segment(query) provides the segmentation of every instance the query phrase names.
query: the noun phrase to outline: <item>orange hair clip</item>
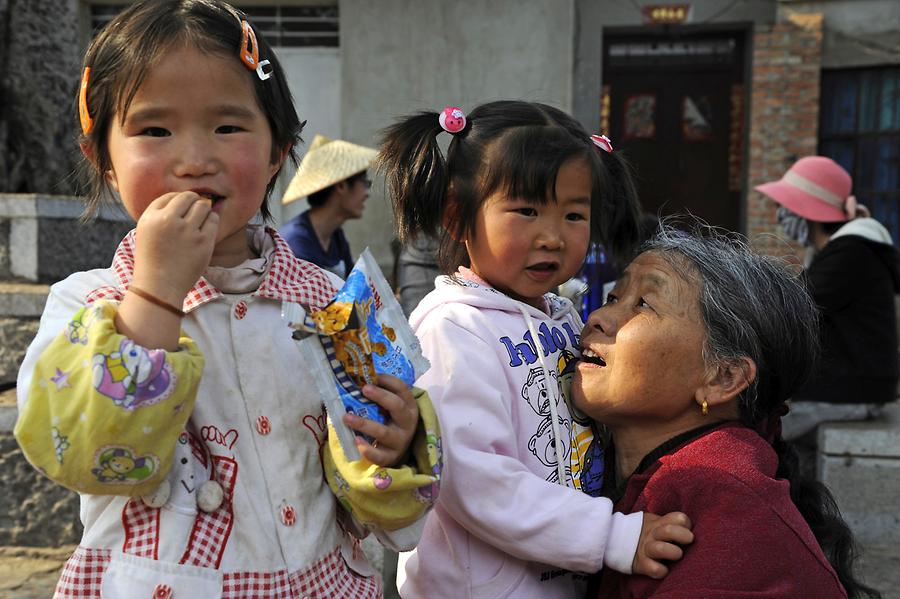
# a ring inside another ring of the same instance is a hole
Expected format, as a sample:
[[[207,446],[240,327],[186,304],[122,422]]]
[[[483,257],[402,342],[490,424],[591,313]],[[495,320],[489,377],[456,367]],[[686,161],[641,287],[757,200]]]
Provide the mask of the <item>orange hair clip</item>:
[[[267,72],[263,68],[271,64],[269,60],[259,60],[259,51],[256,37],[251,25],[245,20],[241,20],[242,34],[242,40],[239,54],[242,62],[250,69],[255,71],[260,79],[264,81],[270,77],[272,73],[271,70]]]
[[[90,75],[91,71],[91,67],[85,67],[81,82],[79,96],[79,114],[81,127],[84,135],[86,136],[90,134],[93,128],[94,124],[93,120],[89,114],[87,102],[87,94]]]
[[[242,38],[240,52],[240,58],[245,65],[252,70],[256,70],[259,63],[259,54],[256,36],[250,25],[246,20],[241,20],[242,34]]]

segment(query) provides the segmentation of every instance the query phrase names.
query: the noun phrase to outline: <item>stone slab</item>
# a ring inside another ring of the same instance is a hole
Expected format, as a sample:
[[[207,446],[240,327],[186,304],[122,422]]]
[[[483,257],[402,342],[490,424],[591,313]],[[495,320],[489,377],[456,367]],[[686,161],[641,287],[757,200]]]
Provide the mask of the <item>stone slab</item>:
[[[79,499],[77,494],[58,485],[38,472],[28,463],[11,433],[0,433],[0,488],[4,489],[0,496],[0,546],[8,545],[49,547],[77,543],[81,536],[82,527],[79,518]]]
[[[22,194],[0,193],[0,218],[45,218],[79,220],[84,209],[84,198],[77,196],[54,195],[44,194]],[[131,222],[130,216],[119,205],[109,202],[101,204],[98,214],[98,219],[109,221]]]
[[[7,318],[12,317],[23,317],[40,318],[49,293],[49,286],[42,284],[0,282],[0,315]]]
[[[894,421],[892,417],[883,420],[867,422],[830,423],[821,425],[819,429],[819,452],[829,456],[860,456],[894,458],[900,460],[900,422]]]
[[[821,455],[819,459],[819,478],[832,492],[844,518],[860,542],[867,544],[888,544],[900,539],[900,460],[889,458]]]
[[[17,409],[15,405],[0,405],[0,434],[9,433],[13,431],[17,417]]]
[[[8,318],[0,317],[0,386],[6,387],[15,384],[19,369],[27,349],[37,332],[40,320],[36,318]]]

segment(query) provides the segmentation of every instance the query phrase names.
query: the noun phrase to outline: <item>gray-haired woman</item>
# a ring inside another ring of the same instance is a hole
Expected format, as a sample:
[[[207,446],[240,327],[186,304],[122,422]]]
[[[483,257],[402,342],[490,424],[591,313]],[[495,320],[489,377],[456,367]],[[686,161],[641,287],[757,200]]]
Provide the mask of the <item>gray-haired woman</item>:
[[[607,454],[605,491],[622,511],[644,510],[659,513],[677,510],[686,513],[694,524],[695,541],[662,581],[605,571],[599,583],[599,596],[604,597],[833,597],[878,596],[852,577],[852,538],[828,491],[817,483],[797,480],[795,453],[781,438],[780,423],[789,396],[810,374],[817,350],[816,307],[802,285],[781,261],[753,253],[741,240],[707,231],[703,238],[663,229],[628,266],[604,305],[590,315],[582,336],[583,358],[573,382],[573,396],[584,411],[609,427],[613,446]]]

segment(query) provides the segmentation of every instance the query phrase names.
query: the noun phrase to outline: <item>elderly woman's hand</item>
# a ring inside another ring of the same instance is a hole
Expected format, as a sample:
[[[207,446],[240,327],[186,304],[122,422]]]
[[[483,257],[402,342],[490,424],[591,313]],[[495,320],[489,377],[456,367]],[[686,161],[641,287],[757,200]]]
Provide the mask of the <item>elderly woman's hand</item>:
[[[659,560],[678,561],[683,555],[683,549],[678,545],[685,545],[693,542],[694,536],[691,531],[692,523],[686,514],[679,512],[671,512],[663,516],[645,512],[643,516],[643,522],[638,545],[632,565],[632,573],[643,575],[659,580],[668,574],[668,568]]]

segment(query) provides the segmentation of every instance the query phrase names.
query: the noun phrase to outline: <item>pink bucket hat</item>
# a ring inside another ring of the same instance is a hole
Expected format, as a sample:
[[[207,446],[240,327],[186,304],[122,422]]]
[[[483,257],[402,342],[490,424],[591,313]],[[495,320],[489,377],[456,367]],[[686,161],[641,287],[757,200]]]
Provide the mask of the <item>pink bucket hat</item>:
[[[822,222],[841,222],[849,220],[848,205],[852,183],[850,175],[839,165],[829,158],[820,156],[803,157],[792,165],[780,180],[766,183],[756,186],[756,190],[772,199],[792,212],[811,221]]]

